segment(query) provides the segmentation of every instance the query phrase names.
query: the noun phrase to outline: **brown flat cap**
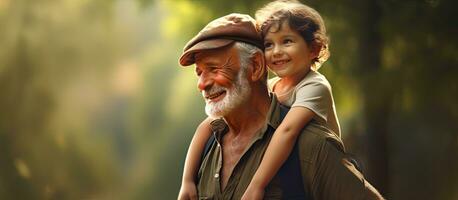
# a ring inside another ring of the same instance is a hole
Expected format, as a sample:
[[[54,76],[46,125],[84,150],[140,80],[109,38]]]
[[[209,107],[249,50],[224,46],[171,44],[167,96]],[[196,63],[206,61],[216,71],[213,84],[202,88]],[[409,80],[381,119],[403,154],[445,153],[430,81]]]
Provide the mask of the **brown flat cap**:
[[[248,43],[263,49],[263,41],[261,36],[256,27],[256,21],[248,15],[233,13],[214,20],[205,27],[193,38],[185,46],[179,61],[182,66],[188,66],[195,63],[195,53],[202,50],[214,49],[224,47],[237,41]]]

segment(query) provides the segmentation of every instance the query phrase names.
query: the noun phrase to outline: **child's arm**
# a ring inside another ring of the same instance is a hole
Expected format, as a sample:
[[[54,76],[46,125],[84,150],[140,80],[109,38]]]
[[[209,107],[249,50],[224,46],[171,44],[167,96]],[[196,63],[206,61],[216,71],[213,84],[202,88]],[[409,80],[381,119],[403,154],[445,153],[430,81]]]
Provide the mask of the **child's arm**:
[[[263,197],[264,189],[278,171],[279,169],[287,159],[293,148],[296,140],[304,126],[314,117],[315,113],[312,111],[304,107],[292,107],[276,130],[268,146],[261,163],[243,196],[242,199],[262,199]]]
[[[195,184],[196,178],[201,160],[201,156],[204,150],[206,144],[212,133],[210,127],[210,122],[213,121],[209,118],[207,118],[198,126],[192,140],[188,150],[185,162],[183,173],[182,184],[178,198],[180,200],[186,200],[193,199],[191,200],[197,199],[197,193]]]

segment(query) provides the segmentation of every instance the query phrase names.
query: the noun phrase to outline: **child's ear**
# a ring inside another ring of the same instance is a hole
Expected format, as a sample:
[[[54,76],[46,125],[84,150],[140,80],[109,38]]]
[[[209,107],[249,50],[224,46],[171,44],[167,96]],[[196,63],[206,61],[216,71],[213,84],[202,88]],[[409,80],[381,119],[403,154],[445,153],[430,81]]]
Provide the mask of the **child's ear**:
[[[313,60],[314,59],[318,57],[320,52],[323,47],[323,46],[315,42],[313,42],[311,46],[310,52],[310,56]]]
[[[262,79],[266,72],[265,59],[263,53],[259,52],[256,52],[254,56],[252,58],[252,68],[251,79],[253,82],[258,80]]]

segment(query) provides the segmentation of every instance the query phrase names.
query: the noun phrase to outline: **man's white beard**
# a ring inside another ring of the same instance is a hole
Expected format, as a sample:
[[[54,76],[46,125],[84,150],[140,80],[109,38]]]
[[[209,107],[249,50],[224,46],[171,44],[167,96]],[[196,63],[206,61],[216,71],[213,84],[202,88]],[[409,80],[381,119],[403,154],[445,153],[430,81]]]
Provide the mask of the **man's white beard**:
[[[225,116],[233,110],[244,102],[250,96],[251,88],[248,82],[246,75],[247,71],[246,68],[241,67],[241,68],[234,83],[232,88],[228,89],[223,87],[216,84],[212,86],[209,90],[201,93],[205,96],[204,93],[211,94],[215,93],[215,91],[219,91],[226,90],[226,96],[221,100],[217,102],[206,101],[206,105],[205,110],[207,115],[211,118],[220,118]]]

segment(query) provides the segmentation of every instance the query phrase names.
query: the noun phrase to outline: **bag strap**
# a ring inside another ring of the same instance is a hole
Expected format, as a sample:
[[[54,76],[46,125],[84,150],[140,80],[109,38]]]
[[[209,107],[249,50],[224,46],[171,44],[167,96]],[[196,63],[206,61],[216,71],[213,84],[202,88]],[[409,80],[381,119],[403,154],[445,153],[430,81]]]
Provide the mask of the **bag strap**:
[[[205,157],[208,153],[209,152],[211,147],[216,140],[214,134],[212,133],[205,146],[204,151],[201,157],[201,162],[203,161]]]

